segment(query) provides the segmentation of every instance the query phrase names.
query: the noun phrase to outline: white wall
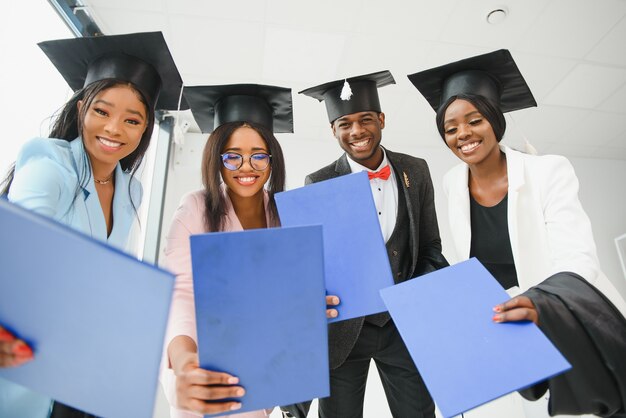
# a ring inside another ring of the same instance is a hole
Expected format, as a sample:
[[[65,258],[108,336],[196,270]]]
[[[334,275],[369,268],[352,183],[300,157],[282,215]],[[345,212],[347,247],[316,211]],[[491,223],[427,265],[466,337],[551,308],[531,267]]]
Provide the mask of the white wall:
[[[600,263],[603,270],[620,292],[622,296],[626,298],[626,274],[621,268],[614,239],[626,232],[626,187],[624,183],[626,176],[626,161],[618,160],[571,158],[570,160],[575,168],[580,184],[580,200],[591,220]]]
[[[3,2],[0,17],[0,53],[3,65],[0,65],[0,83],[2,90],[0,104],[0,118],[3,127],[2,142],[2,152],[0,152],[0,175],[2,179],[10,165],[14,162],[21,145],[29,139],[38,136],[47,136],[49,131],[50,117],[58,108],[64,104],[71,94],[71,90],[58,72],[37,45],[37,42],[53,39],[74,37],[70,31],[47,2],[39,0],[24,0],[16,2]]]

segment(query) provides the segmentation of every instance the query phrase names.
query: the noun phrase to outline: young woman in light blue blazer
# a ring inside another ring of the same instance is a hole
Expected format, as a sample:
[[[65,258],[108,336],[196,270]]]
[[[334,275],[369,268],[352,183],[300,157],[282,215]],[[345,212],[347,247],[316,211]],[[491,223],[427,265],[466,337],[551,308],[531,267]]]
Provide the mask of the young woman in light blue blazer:
[[[135,174],[142,161],[152,135],[156,109],[177,109],[182,82],[161,33],[142,33],[128,35],[80,38],[43,42],[40,46],[76,92],[59,112],[48,138],[33,138],[21,148],[14,166],[4,181],[3,194],[13,203],[54,219],[105,243],[124,250],[142,198],[142,188]],[[0,416],[29,417],[66,416],[80,412],[46,398],[3,380],[0,384]],[[0,367],[18,367],[38,355],[19,337],[19,329],[12,333],[0,326]]]

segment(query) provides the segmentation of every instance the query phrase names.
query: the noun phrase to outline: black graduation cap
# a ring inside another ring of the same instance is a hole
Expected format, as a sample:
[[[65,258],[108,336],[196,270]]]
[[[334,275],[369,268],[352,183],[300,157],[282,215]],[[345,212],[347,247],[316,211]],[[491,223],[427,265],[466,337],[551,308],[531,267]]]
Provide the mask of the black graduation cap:
[[[502,49],[493,52],[465,59],[409,75],[409,79],[428,101],[435,111],[451,97],[463,93],[483,96],[503,112],[507,112],[537,106],[536,102],[527,84],[508,50]]]
[[[388,70],[378,72],[334,81],[310,88],[298,92],[325,102],[329,120],[332,124],[338,117],[358,112],[369,111],[381,112],[381,108],[377,89],[390,84],[395,84],[395,80]]]
[[[282,87],[253,84],[235,84],[231,85],[201,86],[184,87],[184,95],[191,108],[192,113],[202,132],[209,133],[222,124],[229,122],[251,122],[260,124],[277,133],[293,132],[293,113],[291,89]]]
[[[47,41],[38,44],[63,76],[72,89],[76,91],[96,81],[107,79],[116,79],[132,83],[144,96],[153,109],[178,110],[179,98],[183,83],[180,75],[161,32],[147,32],[121,35],[86,37]],[[187,109],[186,103],[182,102],[180,109]]]

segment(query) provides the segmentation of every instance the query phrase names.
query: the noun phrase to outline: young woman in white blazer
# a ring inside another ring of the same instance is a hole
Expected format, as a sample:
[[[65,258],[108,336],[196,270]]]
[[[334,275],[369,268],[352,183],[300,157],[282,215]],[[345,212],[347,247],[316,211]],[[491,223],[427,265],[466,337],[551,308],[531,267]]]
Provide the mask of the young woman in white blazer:
[[[578,198],[579,183],[572,165],[565,157],[554,155],[539,156],[522,153],[501,144],[506,128],[504,113],[537,105],[508,50],[499,50],[410,75],[409,78],[437,112],[436,122],[439,133],[447,146],[463,163],[451,169],[444,177],[444,189],[448,199],[448,215],[458,262],[475,256],[510,293],[518,293],[538,285],[558,273],[579,275],[604,293],[626,317],[626,303],[600,269],[590,221]],[[540,323],[539,313],[531,299],[522,295],[495,307],[493,321],[498,322],[529,320]],[[524,403],[518,395],[511,395],[498,401],[509,417],[516,416],[534,418],[549,416],[546,402]],[[497,408],[486,407],[465,415],[476,417],[492,416]]]

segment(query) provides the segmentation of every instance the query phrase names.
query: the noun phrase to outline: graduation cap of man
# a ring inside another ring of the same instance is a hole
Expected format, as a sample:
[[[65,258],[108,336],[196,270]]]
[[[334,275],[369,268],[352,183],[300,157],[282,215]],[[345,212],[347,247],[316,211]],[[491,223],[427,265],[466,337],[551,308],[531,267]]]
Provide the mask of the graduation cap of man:
[[[173,110],[188,108],[183,101],[179,108],[179,100],[183,83],[161,31],[120,35],[85,37],[46,41],[38,44],[75,92],[97,81],[111,79],[129,82],[143,95],[152,109]]]
[[[529,107],[538,106],[527,84],[508,50],[503,49],[489,53],[476,56],[408,75],[409,79],[422,94],[433,108],[436,111],[452,97],[462,94],[480,95],[484,97],[504,113]]]
[[[291,89],[282,87],[254,84],[234,84],[230,85],[200,86],[184,87],[184,95],[191,108],[192,113],[202,132],[209,133],[221,125],[228,122],[250,122],[260,124],[275,133],[293,133],[293,111]]]
[[[388,70],[347,78],[326,83],[300,91],[299,93],[312,97],[320,101],[324,101],[328,114],[329,122],[333,122],[340,117],[346,115],[359,112],[367,111],[382,112],[378,94],[378,88],[386,86],[390,84],[395,84],[395,80]]]

